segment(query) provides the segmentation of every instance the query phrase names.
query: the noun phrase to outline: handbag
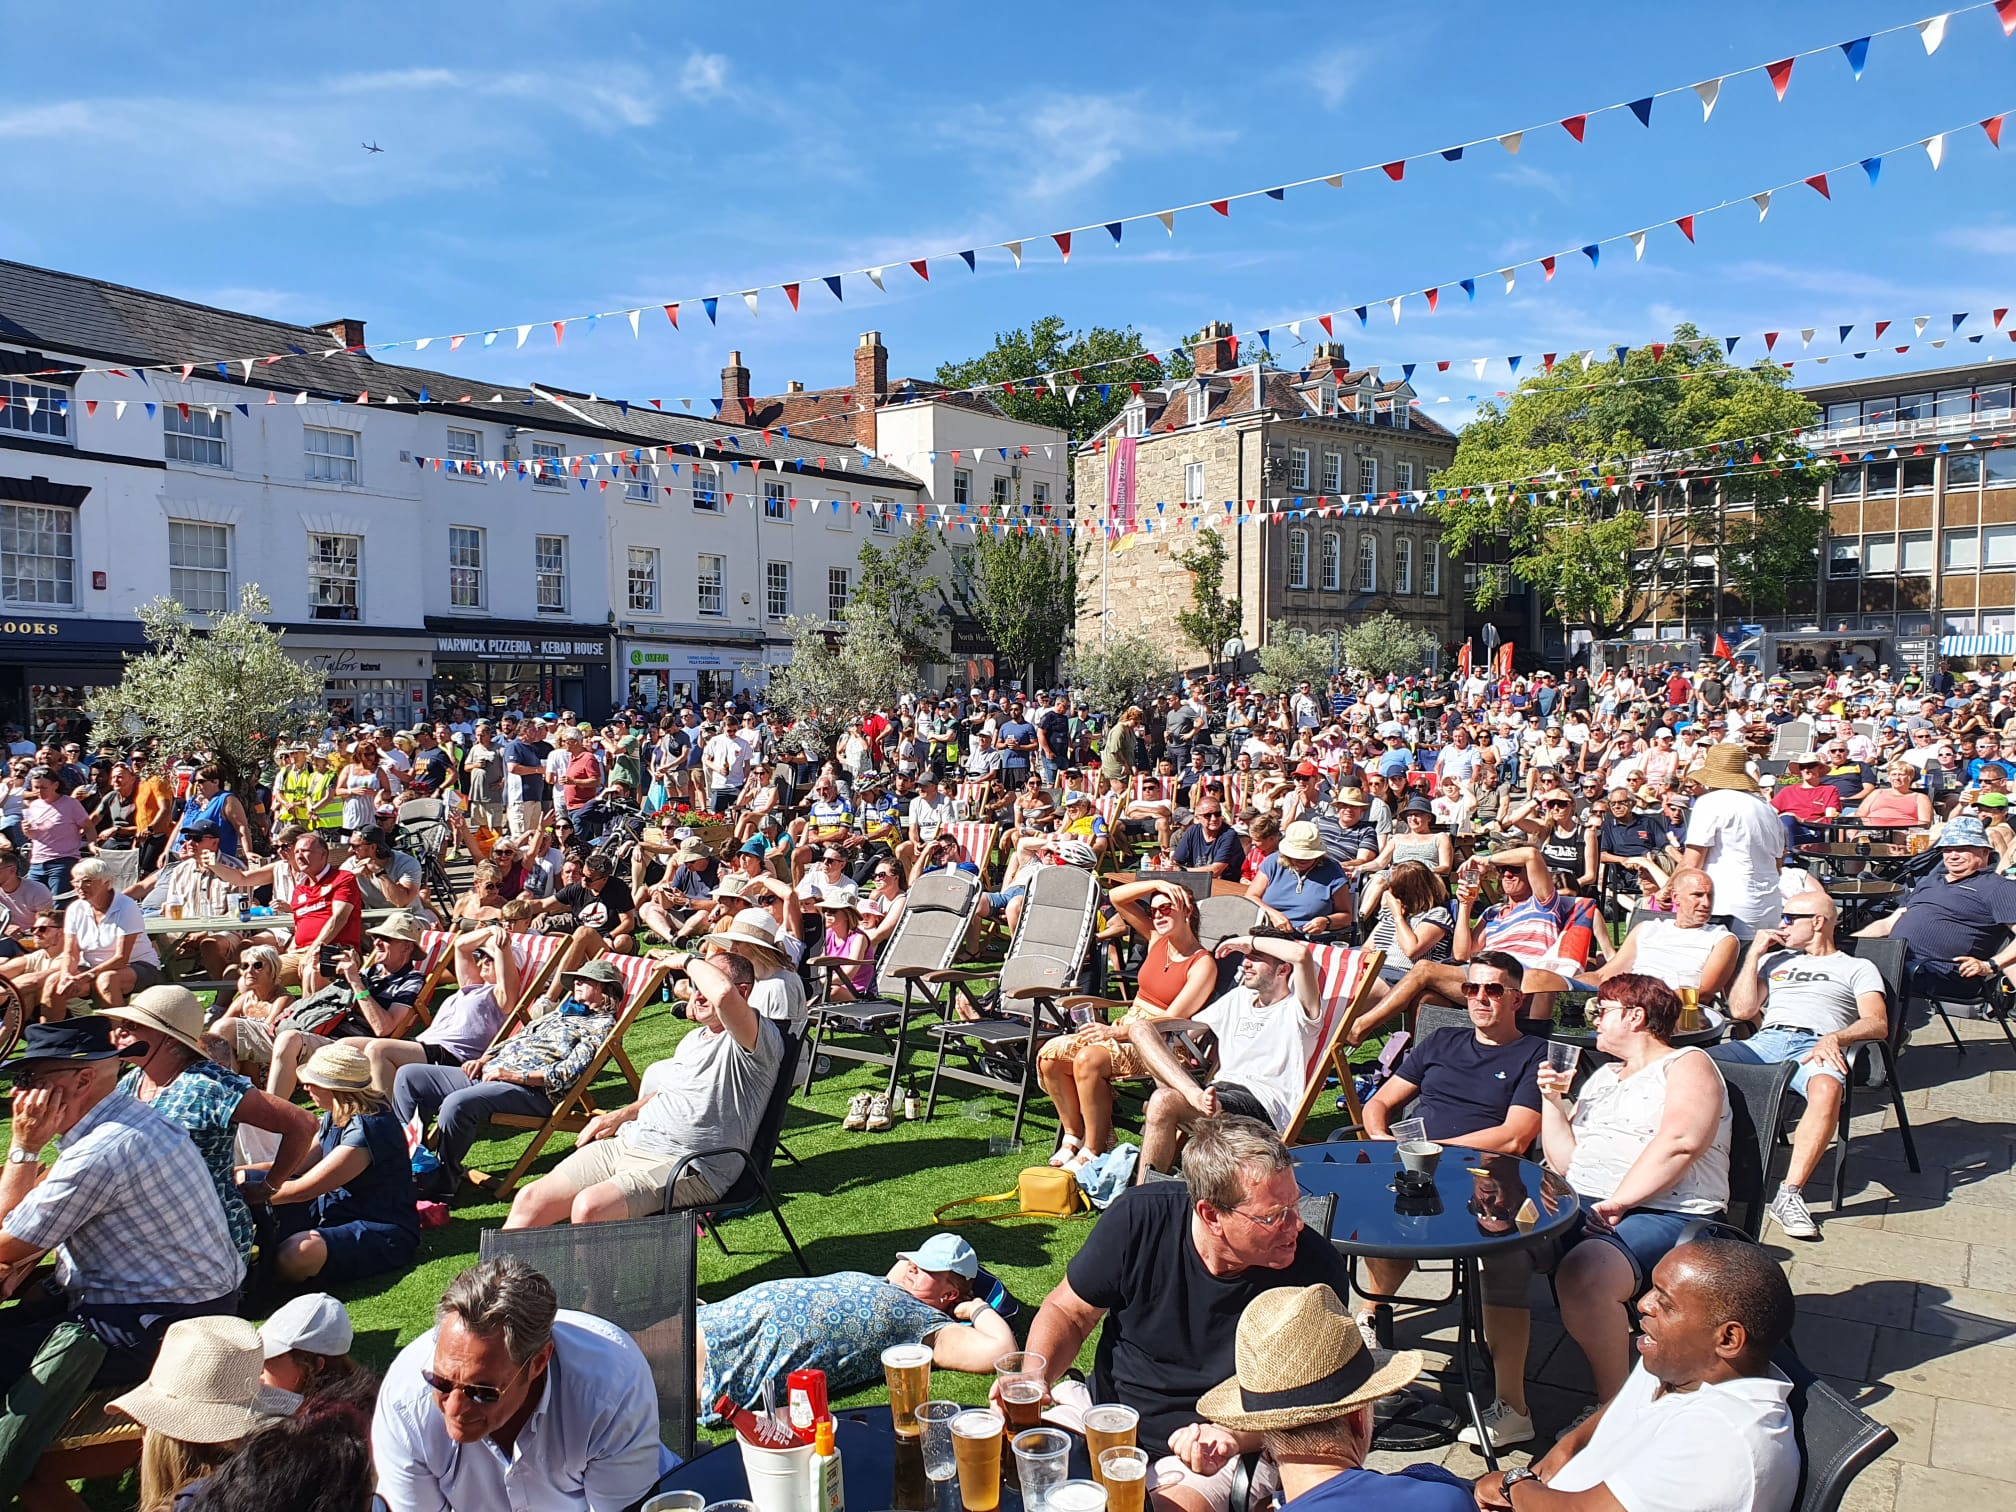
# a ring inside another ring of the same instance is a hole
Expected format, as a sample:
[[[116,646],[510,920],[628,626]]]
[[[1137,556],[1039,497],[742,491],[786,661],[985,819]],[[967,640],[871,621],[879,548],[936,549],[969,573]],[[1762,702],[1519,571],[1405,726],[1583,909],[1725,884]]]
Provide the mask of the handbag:
[[[1026,1168],[1019,1174],[1016,1188],[1005,1193],[961,1198],[941,1206],[934,1211],[934,1220],[945,1226],[1023,1216],[1055,1218],[1075,1217],[1088,1210],[1083,1193],[1074,1174],[1046,1165]],[[954,1209],[969,1205],[1004,1203],[1013,1201],[1017,1204],[1015,1211],[993,1214],[975,1214],[949,1219],[945,1215]]]

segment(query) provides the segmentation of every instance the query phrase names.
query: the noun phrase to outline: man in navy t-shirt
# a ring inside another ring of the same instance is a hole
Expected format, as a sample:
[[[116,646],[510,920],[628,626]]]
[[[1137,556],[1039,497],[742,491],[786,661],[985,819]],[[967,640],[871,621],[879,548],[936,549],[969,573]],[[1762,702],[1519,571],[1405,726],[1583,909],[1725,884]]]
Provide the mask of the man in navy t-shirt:
[[[1905,942],[1909,984],[1914,992],[1964,998],[1978,995],[1995,972],[2016,962],[2016,943],[2012,943],[2011,928],[2016,925],[2016,881],[1993,874],[1996,855],[1979,820],[1964,816],[1948,821],[1939,838],[1941,869],[1920,881],[1906,897],[1902,908],[1857,933],[1863,936],[1889,936]]]
[[[1026,718],[1023,704],[1019,700],[1012,704],[1008,718],[997,726],[997,738],[1002,759],[1001,772],[1004,786],[1011,791],[1019,790],[1028,780],[1031,761],[1038,748],[1037,730]]]
[[[1179,870],[1209,870],[1214,880],[1225,878],[1237,881],[1244,864],[1244,844],[1225,819],[1222,801],[1213,795],[1197,803],[1193,822],[1178,839],[1174,854],[1174,865]]]

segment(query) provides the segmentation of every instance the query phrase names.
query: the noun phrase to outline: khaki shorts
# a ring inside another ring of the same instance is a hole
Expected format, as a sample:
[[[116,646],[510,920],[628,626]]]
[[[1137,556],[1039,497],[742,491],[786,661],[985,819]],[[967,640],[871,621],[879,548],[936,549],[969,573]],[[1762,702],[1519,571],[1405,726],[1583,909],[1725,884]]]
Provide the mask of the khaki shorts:
[[[616,1186],[625,1200],[627,1216],[634,1219],[660,1214],[666,1210],[666,1183],[679,1161],[634,1153],[615,1135],[576,1147],[551,1173],[573,1187],[577,1193],[597,1184],[610,1183]],[[715,1194],[710,1184],[693,1174],[680,1177],[673,1206],[695,1204],[712,1200]]]
[[[249,1061],[262,1065],[271,1064],[275,1033],[271,1025],[261,1020],[241,1018],[234,1020],[234,1052],[241,1062]]]
[[[544,803],[538,800],[517,802],[508,806],[508,827],[510,835],[514,840],[523,838],[538,831],[543,824],[546,811]]]

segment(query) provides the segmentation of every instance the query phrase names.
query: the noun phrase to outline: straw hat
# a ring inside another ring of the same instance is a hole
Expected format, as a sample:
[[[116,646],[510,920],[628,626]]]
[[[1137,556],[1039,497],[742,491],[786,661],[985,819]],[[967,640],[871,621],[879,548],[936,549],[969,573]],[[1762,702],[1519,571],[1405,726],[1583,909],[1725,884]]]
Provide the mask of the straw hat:
[[[1350,787],[1337,794],[1333,802],[1336,807],[1351,807],[1370,808],[1370,799],[1361,788]]]
[[[375,926],[367,931],[371,936],[418,945],[422,942],[422,924],[413,914],[399,910],[389,915]]]
[[[103,1009],[100,1016],[125,1023],[140,1030],[163,1034],[207,1060],[208,1054],[200,1040],[204,1030],[203,1011],[195,995],[185,988],[171,984],[161,984],[138,992],[126,1006]]]
[[[370,1063],[364,1054],[349,1041],[339,1041],[319,1047],[299,1069],[296,1077],[302,1084],[333,1092],[358,1092],[368,1090],[373,1082]]]
[[[156,1362],[146,1381],[108,1404],[151,1431],[190,1443],[228,1444],[297,1411],[301,1400],[299,1395],[260,1384],[266,1354],[259,1330],[248,1321],[230,1316],[207,1316],[178,1320],[166,1329]]]
[[[682,844],[672,857],[673,865],[687,866],[713,857],[714,853],[711,847],[704,842],[697,839],[689,839]]]
[[[1239,1320],[1235,1348],[1236,1375],[1201,1395],[1196,1406],[1202,1417],[1238,1432],[1286,1429],[1331,1420],[1401,1388],[1419,1376],[1425,1363],[1420,1351],[1396,1351],[1383,1361],[1364,1346],[1355,1322],[1332,1288],[1321,1284],[1304,1287],[1277,1287],[1261,1293],[1249,1304]]]
[[[1731,789],[1753,793],[1758,792],[1758,785],[1746,770],[1747,752],[1741,745],[1718,744],[1710,748],[1703,763],[1687,775],[1708,789]]]
[[[859,890],[850,885],[844,887],[822,886],[813,908],[828,912],[844,910],[858,914],[860,910]]]
[[[707,941],[731,946],[739,944],[765,950],[782,960],[788,961],[788,954],[781,941],[781,927],[767,909],[749,908],[738,911],[727,930],[713,932],[706,936]]]
[[[1297,821],[1288,825],[1283,832],[1278,848],[1281,854],[1289,859],[1304,860],[1322,859],[1327,853],[1316,824],[1310,821]]]

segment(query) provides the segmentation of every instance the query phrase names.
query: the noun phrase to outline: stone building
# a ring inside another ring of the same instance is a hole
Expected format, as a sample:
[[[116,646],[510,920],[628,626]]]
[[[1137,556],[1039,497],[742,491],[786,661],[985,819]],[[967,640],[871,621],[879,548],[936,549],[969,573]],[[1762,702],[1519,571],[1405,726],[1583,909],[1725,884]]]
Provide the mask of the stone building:
[[[1419,507],[1430,476],[1453,461],[1456,436],[1412,407],[1412,387],[1348,365],[1341,344],[1320,343],[1303,371],[1238,363],[1238,340],[1224,322],[1206,326],[1193,350],[1195,376],[1140,394],[1077,456],[1075,497],[1080,539],[1090,542],[1082,567],[1078,644],[1088,647],[1129,628],[1167,629],[1182,665],[1199,665],[1205,657],[1177,638],[1173,616],[1190,602],[1191,576],[1171,559],[1196,537],[1173,522],[1199,514],[1223,531],[1227,546],[1226,593],[1242,600],[1244,644],[1259,647],[1269,621],[1282,620],[1320,634],[1342,629],[1376,612],[1392,611],[1450,644],[1462,635],[1460,575],[1446,555],[1434,517]],[[1128,439],[1134,443],[1134,516],[1154,529],[1103,531],[1113,459]]]

